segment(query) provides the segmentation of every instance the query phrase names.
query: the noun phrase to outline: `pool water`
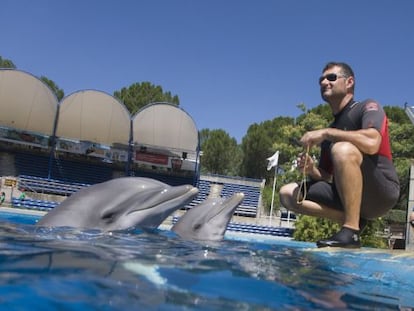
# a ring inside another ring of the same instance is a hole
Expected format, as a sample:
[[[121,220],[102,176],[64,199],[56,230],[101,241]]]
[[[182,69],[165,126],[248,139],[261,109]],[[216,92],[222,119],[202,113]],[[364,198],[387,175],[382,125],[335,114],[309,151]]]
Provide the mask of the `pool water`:
[[[168,230],[137,230],[105,234],[95,230],[81,231],[68,228],[40,229],[33,226],[38,217],[0,213],[0,310],[313,310],[414,310],[414,254],[402,251],[388,251],[371,249],[351,250],[338,250],[316,249],[313,244],[256,235],[228,234],[223,242],[203,243],[184,241]]]

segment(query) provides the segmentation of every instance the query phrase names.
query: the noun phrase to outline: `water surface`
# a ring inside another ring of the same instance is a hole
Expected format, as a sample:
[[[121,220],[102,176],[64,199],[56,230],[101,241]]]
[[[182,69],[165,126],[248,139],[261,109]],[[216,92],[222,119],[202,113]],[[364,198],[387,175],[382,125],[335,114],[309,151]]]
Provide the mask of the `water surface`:
[[[42,229],[34,227],[35,217],[9,215],[1,214],[0,233],[0,310],[105,310],[307,310],[311,309],[360,310],[414,310],[414,254],[401,251],[387,251],[371,249],[353,250],[319,250],[312,244],[256,235],[228,234],[224,241],[213,243],[199,243],[182,240],[169,231],[162,230],[104,233],[97,231],[81,231],[68,228]]]

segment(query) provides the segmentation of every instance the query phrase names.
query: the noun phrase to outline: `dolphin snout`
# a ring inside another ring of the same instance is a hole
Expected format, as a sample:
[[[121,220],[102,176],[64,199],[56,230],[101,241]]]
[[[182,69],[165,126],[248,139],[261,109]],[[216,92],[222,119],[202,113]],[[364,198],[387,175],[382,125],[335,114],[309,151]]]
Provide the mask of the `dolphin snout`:
[[[160,195],[160,200],[165,202],[170,201],[180,201],[183,203],[189,202],[190,201],[197,195],[199,191],[197,188],[190,185],[184,185],[180,186],[177,186],[171,187],[164,189]]]
[[[169,189],[167,190],[174,189],[174,191],[170,191],[170,192],[173,196],[177,196],[178,194],[182,195],[186,195],[190,196],[197,195],[199,191],[197,188],[190,185],[181,185],[183,186],[178,186],[172,187]]]

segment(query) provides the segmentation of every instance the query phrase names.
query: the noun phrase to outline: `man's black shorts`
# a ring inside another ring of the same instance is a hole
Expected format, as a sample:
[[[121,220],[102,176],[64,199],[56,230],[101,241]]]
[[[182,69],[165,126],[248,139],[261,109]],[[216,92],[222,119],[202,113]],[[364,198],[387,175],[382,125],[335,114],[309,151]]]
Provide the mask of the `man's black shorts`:
[[[399,197],[399,184],[392,180],[386,178],[382,171],[378,169],[372,159],[368,157],[364,157],[364,160],[361,166],[363,177],[363,191],[361,207],[361,217],[368,219],[380,217],[390,210],[396,203]],[[306,199],[322,204],[335,209],[343,210],[344,208],[338,193],[334,182],[330,183],[323,181],[309,181],[306,188],[308,189]],[[352,183],[352,179],[348,182]]]

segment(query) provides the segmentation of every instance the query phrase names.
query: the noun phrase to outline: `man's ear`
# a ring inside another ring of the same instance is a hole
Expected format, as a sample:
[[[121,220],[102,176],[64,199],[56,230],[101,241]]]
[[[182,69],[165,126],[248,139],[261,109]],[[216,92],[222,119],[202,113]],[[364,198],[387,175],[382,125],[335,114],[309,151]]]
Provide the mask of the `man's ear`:
[[[351,89],[352,88],[354,87],[355,82],[354,77],[350,76],[351,77],[346,78],[346,84],[347,88]]]

